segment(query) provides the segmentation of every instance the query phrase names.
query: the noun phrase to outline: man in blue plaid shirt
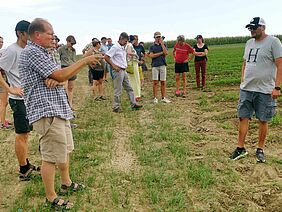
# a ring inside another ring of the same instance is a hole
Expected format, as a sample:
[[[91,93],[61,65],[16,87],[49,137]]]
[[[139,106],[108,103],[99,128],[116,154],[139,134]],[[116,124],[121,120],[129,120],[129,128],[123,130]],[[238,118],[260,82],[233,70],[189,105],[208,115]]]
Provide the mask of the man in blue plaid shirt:
[[[74,64],[68,67],[62,69],[54,62],[47,49],[52,47],[54,32],[51,24],[43,19],[36,19],[30,24],[28,32],[31,40],[22,52],[19,61],[19,70],[22,81],[22,87],[24,90],[24,100],[26,104],[28,118],[34,129],[39,135],[41,159],[42,159],[41,171],[42,179],[44,184],[47,202],[56,207],[71,208],[73,204],[58,197],[56,193],[54,184],[55,180],[55,164],[59,168],[61,176],[61,193],[65,193],[69,190],[74,191],[85,188],[84,185],[72,182],[69,173],[69,155],[74,148],[72,134],[69,120],[73,117],[71,108],[70,108],[65,90],[61,83],[67,80],[78,73],[84,65],[96,65],[98,62],[97,56],[92,55],[84,58],[78,61]]]

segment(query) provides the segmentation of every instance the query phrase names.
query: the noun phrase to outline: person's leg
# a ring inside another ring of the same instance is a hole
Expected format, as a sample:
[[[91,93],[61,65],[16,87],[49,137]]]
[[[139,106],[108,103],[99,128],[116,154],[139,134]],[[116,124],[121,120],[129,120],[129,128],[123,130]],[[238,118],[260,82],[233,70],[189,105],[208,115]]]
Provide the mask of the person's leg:
[[[69,80],[68,83],[68,91],[67,89],[68,100],[71,108],[73,108],[73,95],[75,84],[75,80]]]
[[[206,60],[202,60],[201,62],[201,66],[202,78],[202,86],[205,87],[206,87]]]
[[[183,94],[186,95],[186,84],[187,86],[186,78],[186,72],[183,72],[182,74],[183,88]]]
[[[259,121],[259,133],[258,137],[259,139],[258,148],[263,149],[264,149],[265,145],[265,141],[268,131],[268,122],[263,121]]]
[[[163,100],[166,96],[166,81],[161,81],[161,94]]]
[[[60,172],[61,180],[61,184],[64,185],[70,186],[72,182],[70,177],[69,168],[69,153],[67,157],[67,162],[65,163],[59,163],[57,164]]]
[[[195,68],[195,72],[196,82],[197,88],[200,88],[200,63],[197,61],[196,60],[194,64]]]
[[[164,65],[160,67],[160,73],[161,89],[161,94],[163,100],[166,96],[166,66]]]
[[[153,94],[154,98],[157,98],[158,82],[157,80],[153,80]]]
[[[3,89],[0,93],[0,124],[5,125],[6,110],[8,103],[8,93],[7,91]],[[1,87],[0,89],[2,89]]]
[[[93,76],[90,68],[88,71],[88,75],[89,85],[92,86],[93,84]]]
[[[126,90],[128,97],[131,103],[131,105],[135,105],[136,103],[136,101],[134,93],[131,85],[129,80],[127,72],[123,71],[123,73],[124,75],[122,84],[124,89]]]
[[[179,92],[180,86],[180,73],[175,73],[176,85],[176,92]]]
[[[240,118],[239,125],[238,141],[237,147],[242,148],[244,147],[245,139],[248,132],[249,124],[249,118]]]
[[[15,152],[20,166],[26,166],[27,164],[28,146],[28,133],[23,133],[21,134],[16,134],[15,143]]]
[[[95,79],[93,81],[93,93],[94,97],[99,97],[99,93],[100,95],[99,90],[99,81]]]
[[[152,72],[153,88],[153,94],[154,98],[158,99],[157,98],[158,82],[159,80],[159,71],[158,67],[152,67]]]
[[[98,86],[100,98],[101,96],[104,97],[105,95],[103,84],[103,78],[100,78],[98,82],[99,82],[99,86]]]
[[[45,194],[47,199],[51,202],[57,197],[57,195],[55,191],[55,184],[54,186],[55,180],[55,163],[48,162],[44,161],[42,161],[41,170],[41,175],[45,190]]]
[[[121,98],[122,90],[122,86],[124,75],[123,71],[121,71],[117,72],[113,70],[113,74],[114,78],[113,80],[114,88],[114,94],[113,105],[113,109],[119,109],[121,106]]]

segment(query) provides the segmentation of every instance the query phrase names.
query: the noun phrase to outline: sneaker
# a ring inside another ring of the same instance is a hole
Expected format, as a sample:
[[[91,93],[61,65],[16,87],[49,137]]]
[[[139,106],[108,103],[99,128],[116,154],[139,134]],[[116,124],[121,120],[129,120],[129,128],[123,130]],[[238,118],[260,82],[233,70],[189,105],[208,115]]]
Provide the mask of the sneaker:
[[[154,98],[153,103],[157,104],[158,103],[158,99],[156,98]]]
[[[245,148],[240,150],[241,149],[236,148],[235,150],[230,157],[231,160],[237,160],[244,157],[248,155],[248,153]]]
[[[74,123],[71,123],[70,125],[72,129],[74,129],[78,127],[78,125]]]
[[[101,99],[99,100],[106,100],[106,97],[102,96],[98,97]]]
[[[13,129],[13,126],[8,124],[0,124],[0,129]]]
[[[101,101],[102,99],[99,97],[97,97],[93,100],[97,101]]]
[[[136,97],[136,101],[138,102],[142,101],[142,97]]]
[[[114,107],[113,112],[118,113],[122,113],[122,110],[119,108],[115,108]]]
[[[180,97],[181,95],[181,91],[179,90],[178,89],[175,93],[176,98],[177,97]]]
[[[265,163],[266,162],[263,150],[261,149],[257,149],[256,154],[257,162],[261,163]]]
[[[166,103],[170,103],[172,102],[168,99],[164,97],[161,101],[161,102]]]
[[[138,110],[142,108],[144,106],[142,105],[135,104],[133,105],[132,106],[133,111],[134,110]]]

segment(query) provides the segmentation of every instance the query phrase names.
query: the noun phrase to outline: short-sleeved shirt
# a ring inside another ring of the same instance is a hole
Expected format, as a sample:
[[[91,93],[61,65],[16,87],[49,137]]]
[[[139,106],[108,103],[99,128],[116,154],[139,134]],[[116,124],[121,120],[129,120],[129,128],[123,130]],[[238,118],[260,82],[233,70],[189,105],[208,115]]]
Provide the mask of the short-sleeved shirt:
[[[114,44],[107,44],[108,50],[110,50],[113,45]]]
[[[0,57],[1,57],[3,53],[5,50],[6,49],[0,49]]]
[[[35,42],[28,41],[28,44],[22,52],[20,56],[19,63],[18,65],[22,86],[24,90],[24,99],[26,107],[28,117],[30,124],[44,117],[59,117],[66,120],[73,118],[72,111],[69,105],[67,97],[66,92],[63,86],[58,86],[54,88],[47,88],[44,82],[50,75],[60,68],[54,61],[46,49],[34,43]]]
[[[165,65],[166,67],[167,63],[166,65],[166,60],[164,55],[161,55],[161,56],[154,58],[152,58],[152,67],[157,67]],[[149,53],[155,53],[153,54],[163,52],[163,50],[161,44],[158,44],[154,43],[151,47],[150,45]]]
[[[87,51],[92,48],[94,47],[92,43],[92,42],[88,44],[84,47],[83,51]]]
[[[199,48],[196,43],[193,47],[195,50],[195,52],[205,52],[205,50],[208,50],[208,46],[205,44],[204,43],[203,47]],[[207,57],[205,56],[195,56],[195,57],[194,61],[198,61],[207,60]]]
[[[105,69],[103,68],[105,65],[105,60],[103,59],[99,59],[100,64],[97,63],[96,66],[90,66],[90,68],[95,70],[98,71],[102,71]],[[99,55],[100,54],[101,56],[102,52],[101,51],[94,49],[93,53],[95,56],[95,54]]]
[[[18,67],[18,63],[20,55],[23,49],[23,48],[18,45],[17,43],[14,43],[8,47],[3,53],[1,58],[0,59],[0,68],[4,70],[7,77],[9,83],[11,87],[16,87],[20,88],[21,86],[21,80]],[[15,95],[9,93],[9,98],[15,99],[18,100],[22,100],[23,98],[21,96]]]
[[[142,58],[145,54],[145,50],[143,46],[141,45],[136,45],[138,46],[133,45],[133,46],[136,51],[139,58],[137,59],[141,60]],[[143,53],[143,56],[142,55]]]
[[[76,50],[73,48],[70,49],[66,46],[68,45],[64,45],[60,47],[59,47],[58,51],[60,55],[61,65],[64,66],[69,66],[75,63],[76,61]]]
[[[117,43],[113,45],[111,49],[105,54],[108,55],[113,63],[119,67],[123,69],[126,69],[127,67],[126,53],[125,46],[121,46],[117,41]]]
[[[185,43],[182,46],[177,43],[176,43],[174,47],[175,57],[175,62],[178,63],[183,63],[183,62],[188,60],[189,54],[193,53],[194,51],[194,50],[189,44]]]
[[[108,50],[108,46],[104,44],[101,44],[100,50],[102,53],[106,53]]]
[[[134,56],[130,55],[127,53],[127,59],[128,63],[130,61],[137,61],[138,63],[138,57],[137,53],[132,44],[132,43],[129,42],[126,46],[126,48],[125,46],[126,52],[131,52],[129,53],[136,54]]]
[[[282,46],[280,40],[277,38],[269,35],[261,41],[257,41],[253,38],[247,41],[244,54],[244,59],[246,63],[244,75],[244,78],[240,86],[241,90],[253,91],[262,93],[267,94],[271,94],[275,86],[275,82],[276,78],[277,68],[275,63],[275,59],[282,57]]]

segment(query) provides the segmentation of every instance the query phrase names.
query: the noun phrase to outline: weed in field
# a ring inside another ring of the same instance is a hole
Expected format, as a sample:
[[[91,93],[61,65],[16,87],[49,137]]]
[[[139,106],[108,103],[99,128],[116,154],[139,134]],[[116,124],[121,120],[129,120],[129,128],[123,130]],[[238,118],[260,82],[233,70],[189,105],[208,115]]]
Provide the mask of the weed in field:
[[[215,184],[216,181],[214,175],[213,177],[212,168],[205,164],[201,162],[199,163],[189,163],[186,170],[186,175],[185,177],[187,182],[194,186],[195,185],[200,187],[201,188],[206,188],[210,186]]]

